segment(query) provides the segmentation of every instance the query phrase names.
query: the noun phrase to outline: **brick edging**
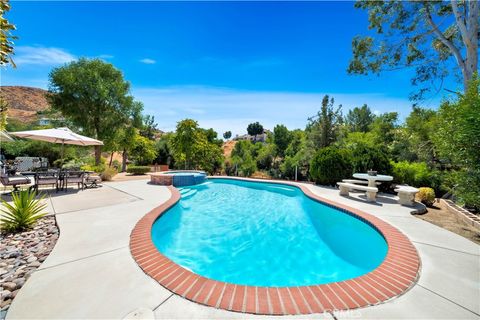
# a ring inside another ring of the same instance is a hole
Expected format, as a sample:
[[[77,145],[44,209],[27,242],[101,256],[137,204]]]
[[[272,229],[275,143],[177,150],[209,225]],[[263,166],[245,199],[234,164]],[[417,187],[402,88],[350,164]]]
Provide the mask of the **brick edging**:
[[[323,198],[316,195],[303,185],[286,182],[233,178],[229,178],[264,183],[273,183],[290,185],[301,189],[306,196],[325,204],[334,207],[367,223],[379,231],[387,242],[388,250],[384,261],[374,270],[359,277],[343,281],[319,285],[288,287],[264,287],[237,285],[209,279],[194,273],[175,263],[157,250],[151,238],[151,229],[155,220],[180,200],[180,194],[177,189],[171,186],[167,187],[172,194],[169,200],[151,211],[138,221],[130,236],[130,248],[132,256],[144,272],[170,291],[187,299],[201,304],[231,311],[266,315],[307,314],[359,308],[381,303],[404,293],[417,281],[420,265],[420,259],[414,246],[403,233],[379,218],[356,209]]]

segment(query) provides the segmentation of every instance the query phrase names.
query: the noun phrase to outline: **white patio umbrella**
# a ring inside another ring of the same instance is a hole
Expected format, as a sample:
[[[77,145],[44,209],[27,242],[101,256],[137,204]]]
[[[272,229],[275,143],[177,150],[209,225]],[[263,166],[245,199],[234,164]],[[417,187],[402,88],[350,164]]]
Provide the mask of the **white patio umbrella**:
[[[14,141],[14,140],[7,132],[3,131],[0,130],[0,142],[7,142]]]
[[[62,151],[61,155],[63,160],[63,152],[64,144],[76,145],[83,146],[88,146],[103,145],[103,142],[89,137],[83,136],[79,134],[73,132],[68,128],[65,127],[61,128],[46,129],[36,130],[14,132],[11,132],[10,134],[18,137],[54,143],[62,143]]]

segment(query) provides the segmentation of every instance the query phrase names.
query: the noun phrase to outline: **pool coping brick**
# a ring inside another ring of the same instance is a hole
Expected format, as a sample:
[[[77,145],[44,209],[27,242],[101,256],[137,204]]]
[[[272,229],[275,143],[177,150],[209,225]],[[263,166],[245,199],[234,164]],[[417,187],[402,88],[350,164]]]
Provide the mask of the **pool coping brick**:
[[[304,185],[285,181],[268,181],[254,179],[222,176],[209,178],[232,179],[263,183],[272,183],[288,185],[299,188],[308,197],[323,204],[337,209],[368,224],[379,232],[384,238],[388,246],[386,257],[378,267],[367,274],[351,279],[326,284],[294,287],[258,287],[233,284],[206,278],[178,265],[158,251],[151,238],[151,230],[153,223],[180,200],[180,193],[174,186],[167,186],[172,195],[166,202],[150,211],[138,221],[130,235],[130,250],[133,258],[144,272],[170,291],[196,303],[230,311],[255,314],[272,315],[290,315],[319,313],[353,309],[379,304],[401,295],[411,288],[417,281],[421,263],[417,250],[406,236],[400,231],[381,219],[357,209],[323,198],[315,194]]]

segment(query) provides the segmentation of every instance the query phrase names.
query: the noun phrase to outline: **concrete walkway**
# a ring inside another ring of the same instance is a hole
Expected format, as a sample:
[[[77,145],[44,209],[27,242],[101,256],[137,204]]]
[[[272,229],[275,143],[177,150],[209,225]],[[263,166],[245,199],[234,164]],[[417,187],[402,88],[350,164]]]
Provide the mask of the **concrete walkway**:
[[[480,246],[455,234],[410,215],[411,209],[397,205],[393,197],[382,196],[378,204],[368,204],[357,194],[353,193],[351,198],[340,197],[335,189],[308,185],[310,189],[319,195],[363,210],[381,218],[398,228],[409,237],[419,252],[422,262],[421,272],[418,283],[403,295],[381,305],[351,311],[291,317],[269,317],[229,312],[196,304],[173,294],[144,274],[131,257],[128,246],[130,233],[135,224],[143,215],[169,198],[170,194],[167,188],[149,184],[144,180],[107,183],[103,188],[53,195],[50,199],[50,210],[55,213],[60,230],[60,237],[52,253],[21,289],[7,313],[7,319],[77,319],[81,318],[98,319],[146,318],[169,319],[248,319],[252,318],[305,319],[480,319]]]

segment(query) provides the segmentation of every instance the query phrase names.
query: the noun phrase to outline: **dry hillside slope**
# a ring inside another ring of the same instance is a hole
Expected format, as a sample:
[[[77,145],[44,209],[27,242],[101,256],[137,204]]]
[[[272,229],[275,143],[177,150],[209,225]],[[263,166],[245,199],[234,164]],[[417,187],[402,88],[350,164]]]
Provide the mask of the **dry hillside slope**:
[[[8,118],[17,120],[23,122],[29,122],[36,121],[38,118],[37,112],[46,110],[49,106],[45,95],[47,91],[39,88],[19,86],[0,86],[0,97],[7,102],[8,108]]]

